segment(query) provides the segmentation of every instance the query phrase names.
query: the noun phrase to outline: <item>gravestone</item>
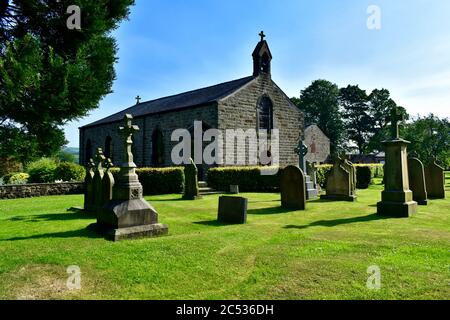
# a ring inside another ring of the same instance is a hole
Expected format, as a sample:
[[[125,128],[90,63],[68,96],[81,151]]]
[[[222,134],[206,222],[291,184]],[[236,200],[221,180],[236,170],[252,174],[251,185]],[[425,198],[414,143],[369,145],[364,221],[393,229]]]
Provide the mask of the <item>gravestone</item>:
[[[428,204],[424,168],[423,163],[418,159],[416,154],[411,154],[408,160],[408,169],[410,185],[410,188],[413,193],[413,200],[417,202],[420,205],[426,205]]]
[[[429,199],[445,199],[445,181],[444,168],[437,163],[437,160],[434,156],[433,159],[429,162],[425,168],[425,178],[428,195]]]
[[[307,174],[307,162],[305,157],[308,153],[308,149],[307,147],[302,140],[299,140],[298,146],[296,147],[294,151],[299,157],[299,166],[302,171],[305,175],[305,180],[306,198],[307,200],[317,198],[318,194],[318,191],[313,181],[311,181],[311,177]]]
[[[326,195],[322,195],[320,199],[339,201],[356,201],[357,197],[355,193],[354,172],[352,164],[349,168],[349,164],[346,160],[336,156],[332,170],[330,174],[327,179]]]
[[[305,130],[305,144],[308,148],[308,152],[305,157],[306,161],[317,164],[322,163],[326,161],[330,155],[331,145],[330,140],[317,125],[314,124],[309,126]]]
[[[239,186],[237,185],[230,185],[230,193],[233,194],[239,194]]]
[[[342,164],[350,173],[350,185],[352,193],[352,194],[356,195],[357,175],[356,168],[352,162],[348,160],[345,156],[342,157],[343,161]]]
[[[84,210],[87,211],[92,211],[93,209],[94,200],[93,199],[94,195],[93,191],[94,185],[93,186],[94,171],[95,165],[94,160],[90,159],[87,165],[86,170],[86,174],[84,183],[85,183],[84,205]]]
[[[240,224],[245,224],[247,220],[248,199],[241,197],[220,196],[219,200],[218,221],[223,223]]]
[[[198,178],[198,170],[192,158],[190,160],[190,164],[186,165],[184,169],[185,179],[185,187],[183,199],[188,200],[194,200],[201,199],[201,197],[199,193]]]
[[[305,210],[306,206],[305,176],[303,172],[299,167],[293,166],[289,166],[282,170],[280,182],[281,197],[282,207],[294,210]]]
[[[139,130],[139,127],[132,125],[132,116],[128,113],[124,118],[125,126],[118,129],[124,140],[124,159],[113,187],[113,191],[112,200],[108,202],[104,208],[98,212],[97,221],[96,225],[91,225],[90,228],[114,241],[137,238],[150,237],[167,234],[169,226],[158,223],[158,215],[156,211],[147,201],[143,199],[143,189],[136,173],[136,165],[133,160],[132,146],[133,142],[132,137],[133,133]]]
[[[377,213],[384,216],[405,217],[409,217],[417,212],[417,202],[413,201],[413,194],[409,186],[409,180],[407,154],[407,147],[410,142],[400,138],[399,133],[398,122],[403,119],[397,107],[394,107],[391,112],[391,140],[383,142],[386,154],[385,173],[385,189],[382,193],[382,201],[377,204]]]
[[[100,211],[104,205],[104,202],[102,188],[102,182],[104,174],[103,164],[106,159],[101,148],[98,148],[94,157],[95,164],[95,168],[93,180],[93,210],[96,212]]]
[[[104,164],[104,175],[102,181],[102,191],[103,205],[102,207],[107,204],[111,199],[112,201],[113,193],[113,187],[115,182],[114,179],[113,175],[110,171],[110,170],[113,166],[111,159],[107,158],[109,159],[105,159]]]

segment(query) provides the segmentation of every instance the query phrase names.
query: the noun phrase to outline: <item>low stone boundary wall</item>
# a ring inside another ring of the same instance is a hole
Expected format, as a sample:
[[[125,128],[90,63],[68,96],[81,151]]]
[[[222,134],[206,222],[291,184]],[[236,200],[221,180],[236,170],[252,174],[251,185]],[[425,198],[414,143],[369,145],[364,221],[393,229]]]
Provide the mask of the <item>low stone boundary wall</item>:
[[[25,198],[47,196],[59,195],[84,194],[84,183],[47,183],[45,184],[34,184],[14,185],[10,185],[0,186],[0,199],[10,199]]]

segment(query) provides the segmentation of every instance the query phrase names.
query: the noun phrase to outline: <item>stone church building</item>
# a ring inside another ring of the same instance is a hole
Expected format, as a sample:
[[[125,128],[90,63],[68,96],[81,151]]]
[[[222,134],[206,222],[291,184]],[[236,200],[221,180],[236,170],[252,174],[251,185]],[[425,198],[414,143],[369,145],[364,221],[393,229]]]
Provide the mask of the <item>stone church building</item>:
[[[304,139],[304,117],[302,112],[291,102],[289,98],[275,83],[271,77],[271,64],[272,56],[267,42],[261,32],[261,40],[257,45],[253,53],[253,75],[243,78],[212,86],[136,104],[120,112],[80,128],[80,162],[84,165],[94,155],[96,148],[103,148],[104,154],[118,164],[122,159],[123,149],[122,140],[118,133],[118,128],[121,124],[125,114],[132,114],[134,118],[133,123],[139,126],[140,131],[134,135],[134,159],[138,167],[156,167],[173,166],[171,159],[172,148],[180,142],[171,142],[172,132],[177,129],[187,129],[193,131],[194,121],[202,121],[204,130],[213,128],[221,130],[232,129],[253,129],[257,131],[263,129],[279,129],[279,160],[281,165],[298,165],[298,157],[294,151],[300,138]],[[207,169],[207,165],[199,165],[199,172],[202,177]]]

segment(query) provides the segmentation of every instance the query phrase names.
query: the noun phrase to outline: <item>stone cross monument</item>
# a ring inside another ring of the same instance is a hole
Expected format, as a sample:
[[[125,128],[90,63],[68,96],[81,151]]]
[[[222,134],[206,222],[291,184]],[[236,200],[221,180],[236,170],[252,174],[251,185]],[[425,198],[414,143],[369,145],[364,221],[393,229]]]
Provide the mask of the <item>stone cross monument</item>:
[[[102,208],[104,204],[102,194],[103,194],[102,187],[102,182],[104,174],[103,164],[106,158],[103,153],[102,149],[98,148],[94,157],[94,161],[95,165],[93,180],[93,190],[92,194],[93,204],[93,211],[98,212]]]
[[[294,150],[295,152],[299,157],[299,168],[301,169],[305,176],[306,198],[307,200],[317,198],[318,196],[318,191],[315,186],[313,181],[311,181],[311,177],[307,173],[308,170],[305,157],[308,153],[308,148],[305,144],[303,140],[300,139],[298,145]]]
[[[136,126],[132,124],[132,116],[128,114],[124,117],[124,126],[118,129],[123,138],[124,142],[124,155],[123,162],[120,166],[120,171],[113,188],[112,200],[108,202],[98,214],[97,219],[97,224],[93,227],[99,233],[114,241],[135,238],[150,237],[160,235],[168,234],[168,225],[158,224],[158,215],[156,211],[143,197],[143,189],[141,184],[135,171],[136,165],[133,160],[132,147],[132,135],[140,129]]]
[[[298,143],[298,145],[295,149],[295,153],[299,156],[299,166],[305,174],[306,170],[306,161],[305,157],[308,153],[308,148],[304,143],[304,141],[300,139]]]
[[[382,193],[382,201],[377,204],[377,211],[379,215],[401,217],[409,217],[417,212],[417,202],[413,201],[413,194],[410,188],[409,181],[407,151],[407,147],[410,142],[402,139],[399,136],[398,123],[403,119],[397,107],[394,107],[391,112],[391,139],[382,143],[384,145],[386,157],[385,172],[385,189]]]

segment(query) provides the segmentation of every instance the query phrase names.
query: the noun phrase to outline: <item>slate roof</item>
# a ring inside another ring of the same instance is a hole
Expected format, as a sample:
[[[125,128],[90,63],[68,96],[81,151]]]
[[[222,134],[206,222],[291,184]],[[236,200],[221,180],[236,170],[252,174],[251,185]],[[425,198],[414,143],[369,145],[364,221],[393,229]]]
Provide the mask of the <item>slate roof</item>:
[[[206,105],[217,101],[229,95],[245,85],[255,78],[252,76],[247,77],[216,85],[195,90],[179,94],[145,102],[138,104],[112,115],[87,125],[82,128],[90,127],[121,121],[126,113],[131,114],[135,117],[173,111],[198,106]]]

